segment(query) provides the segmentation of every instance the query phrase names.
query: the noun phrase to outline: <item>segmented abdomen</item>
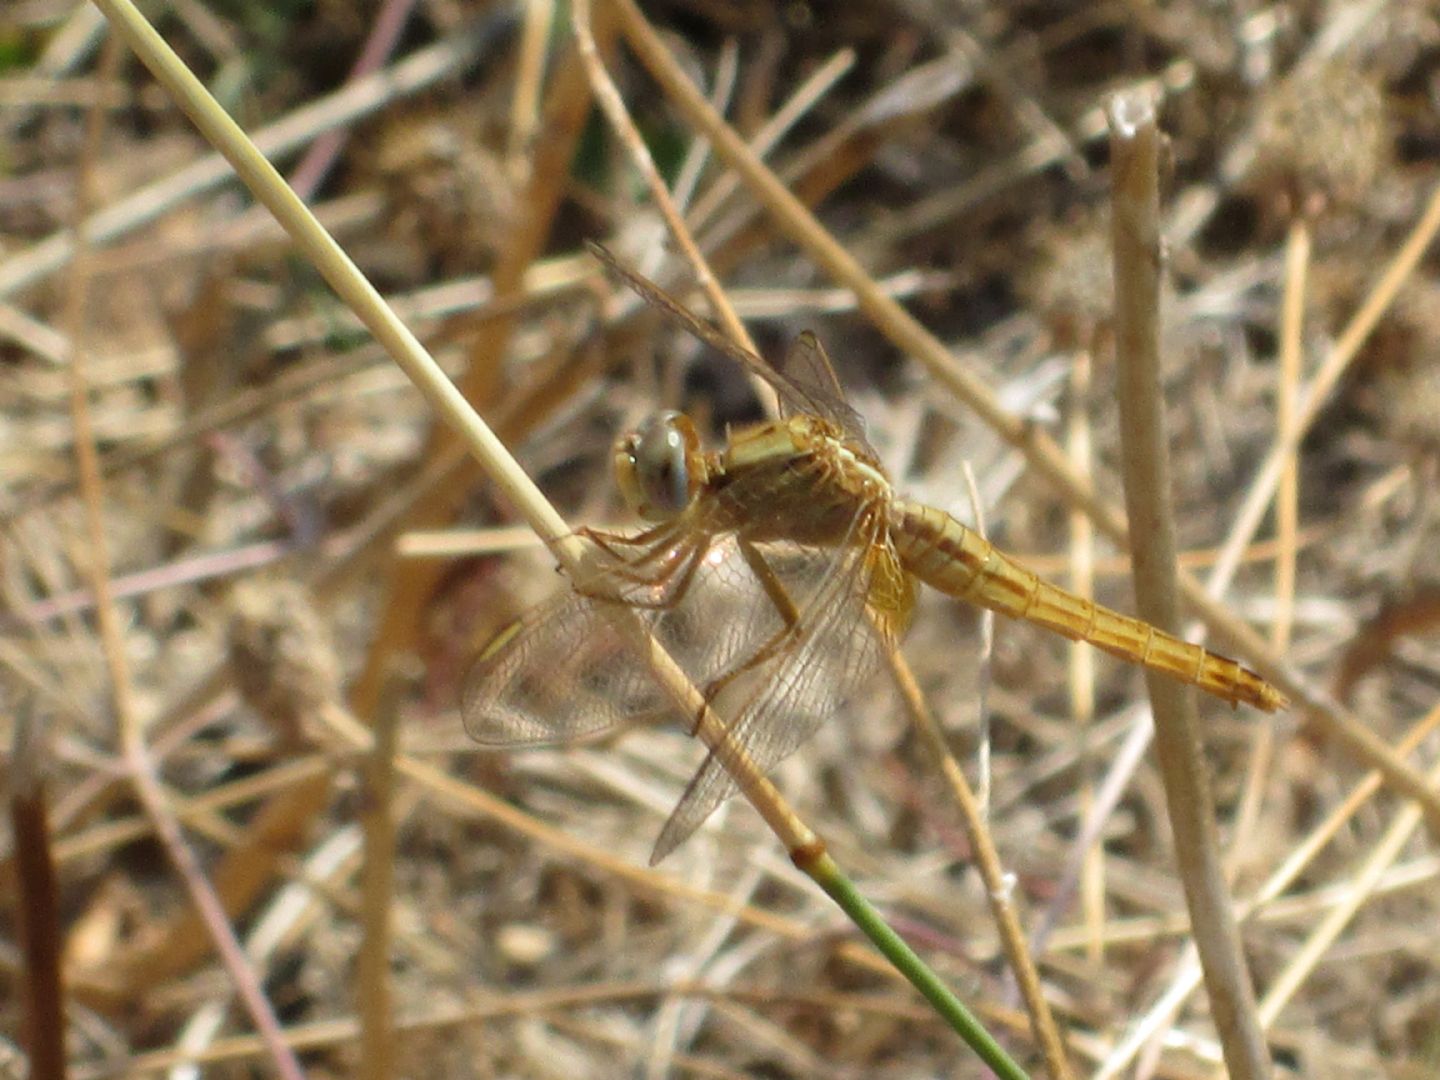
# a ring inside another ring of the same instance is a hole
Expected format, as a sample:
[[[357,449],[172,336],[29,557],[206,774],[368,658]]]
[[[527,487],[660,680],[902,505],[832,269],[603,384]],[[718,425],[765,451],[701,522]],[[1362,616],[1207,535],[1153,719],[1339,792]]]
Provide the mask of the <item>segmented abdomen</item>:
[[[1244,702],[1272,713],[1289,705],[1284,695],[1261,676],[1228,658],[1182,640],[1139,619],[1120,614],[1041,579],[942,510],[897,498],[891,505],[891,534],[905,569],[938,590],[1012,617],[1026,619],[1075,640],[1083,640],[1115,656],[1168,674],[1232,703]]]

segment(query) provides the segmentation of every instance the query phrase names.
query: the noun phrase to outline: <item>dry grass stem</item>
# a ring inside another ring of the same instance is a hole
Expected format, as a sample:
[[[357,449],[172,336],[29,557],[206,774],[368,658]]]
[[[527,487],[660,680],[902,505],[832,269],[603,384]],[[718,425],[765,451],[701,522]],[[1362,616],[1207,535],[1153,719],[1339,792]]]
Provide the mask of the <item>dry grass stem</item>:
[[[46,734],[33,715],[28,701],[20,702],[20,713],[13,720],[14,737],[9,756],[8,817],[17,863],[17,882],[15,912],[22,962],[21,1012],[22,1018],[20,1044],[28,1057],[31,1077],[61,1080],[68,1074],[65,1052],[66,1006],[61,964],[63,945],[55,855],[51,832],[46,760],[53,751]]]
[[[898,652],[891,655],[892,673],[913,725],[924,741],[933,763],[938,765],[949,794],[959,812],[973,858],[985,886],[988,903],[1000,937],[1001,945],[1030,1019],[1032,1033],[1043,1054],[1047,1074],[1058,1079],[1074,1076],[1062,1038],[1045,997],[1039,974],[1029,950],[1014,900],[1014,879],[1005,870],[986,823],[984,807],[971,788],[940,727],[924,698],[910,669]]]
[[[84,348],[76,346],[67,357],[80,492],[88,535],[90,584],[96,600],[96,622],[108,672],[119,741],[134,789],[218,952],[236,991],[260,1034],[276,1071],[290,1080],[299,1080],[303,1070],[283,1040],[279,1023],[255,973],[244,956],[222,906],[176,822],[158,780],[145,742],[117,609],[110,587],[111,561],[102,508],[104,496],[89,398]],[[94,200],[95,164],[102,152],[107,114],[97,106],[88,112],[84,151],[79,161],[78,210],[63,319],[71,342],[79,342],[90,285],[88,255],[91,242],[87,217]],[[118,40],[108,40],[102,70],[115,71],[120,54]]]
[[[394,1073],[396,1055],[394,1041],[394,999],[390,973],[391,911],[394,904],[395,846],[395,764],[403,702],[415,679],[396,670],[383,693],[373,728],[373,746],[367,755],[364,776],[365,807],[361,822],[365,836],[365,862],[362,905],[363,948],[357,963],[357,1012],[360,1020],[363,1069],[366,1080],[388,1080]]]
[[[1164,397],[1160,381],[1161,248],[1159,182],[1160,135],[1153,100],[1124,91],[1112,103],[1113,232],[1115,289],[1115,333],[1126,511],[1130,522],[1137,608],[1144,619],[1172,633],[1180,632],[1175,530]],[[1256,1020],[1254,994],[1222,870],[1208,769],[1202,754],[1194,691],[1149,671],[1145,676],[1154,713],[1156,750],[1175,845],[1176,859],[1226,1065],[1232,1076],[1260,1080],[1271,1075],[1269,1053]]]

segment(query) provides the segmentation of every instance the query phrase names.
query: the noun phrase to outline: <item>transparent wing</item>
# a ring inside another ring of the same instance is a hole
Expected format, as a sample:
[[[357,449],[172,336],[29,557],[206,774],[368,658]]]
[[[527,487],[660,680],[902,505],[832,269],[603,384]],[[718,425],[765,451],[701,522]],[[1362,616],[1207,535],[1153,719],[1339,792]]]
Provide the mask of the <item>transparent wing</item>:
[[[669,718],[690,727],[694,717],[683,717],[646,662],[628,644],[605,608],[613,603],[630,607],[697,686],[705,686],[752,655],[783,626],[780,616],[750,575],[733,536],[710,539],[677,532],[634,552],[635,559],[596,552],[596,567],[584,594],[570,587],[526,613],[498,635],[467,672],[460,701],[467,731],[476,742],[493,747],[559,743],[599,735],[633,720]],[[625,538],[608,538],[624,554]]]
[[[528,612],[489,645],[467,675],[461,696],[467,732],[480,744],[493,747],[555,743],[599,735],[638,718],[667,719],[692,728],[695,717],[683,714],[614,624],[608,605],[628,605],[698,687],[704,688],[748,665],[784,630],[784,621],[741,553],[735,536],[693,539],[677,533],[631,559],[605,555],[583,594],[570,588]],[[715,704],[721,716],[734,718],[726,745],[711,751],[662,831],[651,859],[656,863],[690,835],[736,787],[725,766],[742,758],[764,774],[800,746],[865,680],[893,642],[913,603],[913,586],[884,540],[882,514],[874,510],[859,513],[845,542],[836,548],[816,548],[784,542],[757,545],[758,551],[796,606],[798,632],[726,685]],[[878,630],[867,609],[882,615]]]
[[[461,707],[467,732],[478,743],[491,747],[559,743],[602,734],[635,717],[663,708],[665,697],[644,662],[635,657],[597,601],[568,589],[530,610],[492,641],[467,674],[462,688]]]
[[[586,244],[593,255],[624,281],[647,303],[666,314],[698,340],[726,356],[767,382],[776,392],[784,415],[814,414],[833,423],[849,437],[866,445],[863,421],[858,414],[845,403],[841,387],[825,352],[813,334],[803,332],[789,350],[782,370],[778,370],[763,359],[732,341],[710,324],[696,315],[659,286],[625,266],[607,249],[592,240]]]
[[[693,833],[737,787],[727,767],[741,760],[764,774],[799,747],[870,675],[893,642],[913,603],[913,583],[900,569],[892,548],[883,543],[881,517],[870,511],[857,522],[856,535],[839,551],[801,548],[779,555],[772,564],[788,588],[808,578],[813,586],[799,604],[801,632],[793,646],[777,653],[722,693],[717,703],[719,715],[733,718],[727,741],[711,751],[664,827],[651,856],[653,866]],[[867,612],[867,606],[882,616],[876,624]]]
[[[814,334],[808,330],[800,333],[788,350],[780,369],[782,375],[802,392],[812,411],[835,424],[847,436],[867,446],[865,425],[862,417],[846,403],[842,388],[824,346]]]

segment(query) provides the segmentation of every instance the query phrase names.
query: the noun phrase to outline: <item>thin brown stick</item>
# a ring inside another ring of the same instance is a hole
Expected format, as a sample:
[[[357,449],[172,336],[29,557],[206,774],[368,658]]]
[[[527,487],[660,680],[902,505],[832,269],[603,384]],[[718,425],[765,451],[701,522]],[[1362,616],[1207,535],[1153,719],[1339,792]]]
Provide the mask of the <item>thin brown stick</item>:
[[[1125,502],[1130,522],[1137,608],[1142,618],[1175,634],[1180,622],[1173,512],[1159,363],[1160,245],[1158,170],[1160,136],[1152,100],[1135,93],[1121,93],[1111,102],[1115,329]],[[1238,1080],[1263,1080],[1271,1074],[1269,1054],[1256,1017],[1254,995],[1223,873],[1193,690],[1148,670],[1146,680],[1155,718],[1155,746],[1175,843],[1176,861],[1227,1067]]]
[[[1049,1074],[1059,1080],[1073,1077],[1062,1039],[1051,1012],[1013,902],[1013,883],[1006,873],[986,823],[984,813],[962,769],[950,751],[943,732],[925,700],[909,666],[898,651],[890,651],[891,671],[914,725],[940,769],[948,789],[957,806],[977,868],[986,887],[986,896],[1000,936],[1002,948],[1013,972],[1030,1020],[1032,1033],[1041,1050]]]
[[[619,93],[600,59],[590,27],[590,0],[574,0],[573,23],[578,50],[590,81],[592,92],[628,151],[674,239],[697,275],[697,281],[728,338],[755,354],[756,347],[689,231]],[[751,383],[764,407],[773,415],[775,406],[773,390],[759,378],[751,377]]]
[[[412,681],[394,670],[383,690],[373,726],[373,744],[365,758],[362,822],[364,833],[364,865],[361,916],[363,942],[357,965],[358,1000],[357,1011],[361,1026],[362,1080],[386,1080],[394,1074],[396,1056],[393,1035],[393,1010],[389,969],[391,930],[390,914],[393,900],[395,872],[395,830],[393,803],[395,784],[395,761],[403,696]]]
[[[543,80],[552,35],[555,7],[553,0],[533,0],[524,4],[523,22],[516,67],[515,89],[510,108],[510,124],[507,137],[506,166],[511,183],[518,189],[530,184],[533,159],[533,145],[541,128],[540,123]]]
[[[18,872],[15,913],[23,961],[21,988],[23,1023],[22,1044],[28,1056],[29,1074],[35,1080],[62,1080],[66,1076],[65,1037],[65,994],[61,969],[62,946],[55,860],[51,834],[45,774],[49,749],[42,724],[35,717],[31,702],[23,701],[14,722],[14,741],[10,765],[10,813]]]
[[[1309,225],[1302,216],[1292,222],[1287,238],[1285,286],[1280,337],[1280,382],[1277,397],[1277,431],[1286,437],[1296,425],[1298,396],[1303,350],[1303,336],[1307,278],[1311,246]],[[1272,626],[1272,638],[1277,652],[1283,653],[1288,647],[1294,620],[1299,486],[1298,443],[1289,456],[1281,475],[1276,498],[1276,534],[1279,547],[1275,569],[1276,610]]]
[[[144,744],[119,615],[110,587],[110,558],[103,511],[103,491],[85,371],[85,355],[80,346],[88,288],[88,236],[84,223],[94,184],[93,166],[102,145],[106,112],[94,107],[87,117],[86,140],[78,184],[80,213],[73,243],[74,258],[66,298],[65,322],[72,349],[69,366],[74,439],[91,559],[89,572],[96,603],[96,617],[111,681],[111,690],[123,753],[137,795],[209,932],[237,993],[266,1045],[275,1067],[282,1077],[300,1080],[304,1072],[284,1039],[278,1022],[219,902],[173,817]],[[120,55],[120,38],[109,38],[102,67],[113,75]]]

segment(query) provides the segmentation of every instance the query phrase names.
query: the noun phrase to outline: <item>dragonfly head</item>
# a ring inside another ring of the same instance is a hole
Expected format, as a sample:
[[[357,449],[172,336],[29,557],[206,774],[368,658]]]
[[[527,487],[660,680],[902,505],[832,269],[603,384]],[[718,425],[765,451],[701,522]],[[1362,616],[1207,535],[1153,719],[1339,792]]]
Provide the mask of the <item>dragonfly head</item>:
[[[680,412],[666,411],[654,415],[638,428],[617,440],[612,455],[617,483],[628,505],[644,520],[663,521],[679,515],[687,506],[705,479],[705,467],[698,436],[691,421]]]

